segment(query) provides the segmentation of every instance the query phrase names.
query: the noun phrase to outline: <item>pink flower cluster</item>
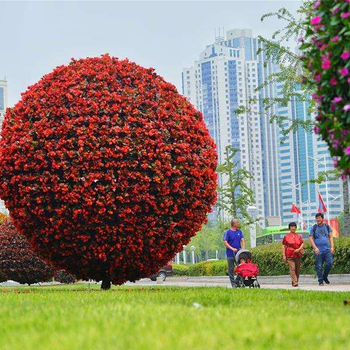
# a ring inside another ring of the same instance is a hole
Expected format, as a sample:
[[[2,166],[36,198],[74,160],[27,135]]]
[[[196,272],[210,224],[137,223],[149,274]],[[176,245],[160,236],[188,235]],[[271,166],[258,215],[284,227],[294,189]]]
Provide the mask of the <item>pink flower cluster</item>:
[[[309,28],[301,46],[303,54],[301,58],[306,69],[311,71],[313,81],[309,82],[314,90],[313,97],[317,104],[318,110],[314,131],[318,134],[328,143],[331,154],[337,159],[336,166],[343,171],[345,177],[350,175],[350,135],[348,131],[350,127],[350,98],[348,93],[350,89],[350,40],[347,34],[350,27],[350,15],[349,6],[350,0],[341,1],[325,0],[316,0],[308,17],[305,21],[305,25]]]

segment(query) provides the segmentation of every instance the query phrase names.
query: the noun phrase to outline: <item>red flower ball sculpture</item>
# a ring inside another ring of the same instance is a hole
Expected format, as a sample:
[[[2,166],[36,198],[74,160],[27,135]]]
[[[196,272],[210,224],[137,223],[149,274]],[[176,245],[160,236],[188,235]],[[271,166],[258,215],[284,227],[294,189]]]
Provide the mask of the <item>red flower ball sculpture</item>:
[[[6,112],[0,144],[0,196],[5,202],[17,229],[25,235],[40,256],[82,279],[102,280],[102,288],[110,288],[110,283],[121,284],[128,280],[133,281],[153,274],[179,251],[201,227],[216,199],[216,172],[217,159],[214,141],[210,137],[202,116],[185,98],[178,94],[174,86],[166,82],[151,69],[145,69],[131,62],[106,56],[74,60],[67,66],[60,66],[29,88],[17,105]]]
[[[11,223],[9,219],[3,222],[0,226],[0,282],[7,280],[13,280],[22,284],[31,284],[50,280],[54,275],[54,269],[38,258],[38,257],[31,249],[25,238],[19,234]]]

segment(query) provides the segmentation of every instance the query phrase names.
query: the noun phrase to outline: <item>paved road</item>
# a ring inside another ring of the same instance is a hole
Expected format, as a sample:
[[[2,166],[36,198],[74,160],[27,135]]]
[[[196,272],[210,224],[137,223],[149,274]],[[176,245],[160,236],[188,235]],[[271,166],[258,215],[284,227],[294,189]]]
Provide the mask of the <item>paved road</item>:
[[[315,277],[309,275],[305,275],[300,277],[300,286],[296,288],[292,287],[291,284],[290,276],[264,277],[266,276],[259,277],[259,281],[261,288],[268,289],[293,289],[321,291],[337,291],[350,292],[350,275],[333,275],[329,276],[331,283],[330,285],[319,286]],[[135,283],[128,282],[127,285],[155,286],[155,285],[164,286],[200,287],[206,286],[211,287],[221,287],[230,288],[230,285],[228,277],[215,276],[211,277],[173,277],[167,278],[165,282],[159,282],[161,281],[153,282],[148,279],[143,279]]]

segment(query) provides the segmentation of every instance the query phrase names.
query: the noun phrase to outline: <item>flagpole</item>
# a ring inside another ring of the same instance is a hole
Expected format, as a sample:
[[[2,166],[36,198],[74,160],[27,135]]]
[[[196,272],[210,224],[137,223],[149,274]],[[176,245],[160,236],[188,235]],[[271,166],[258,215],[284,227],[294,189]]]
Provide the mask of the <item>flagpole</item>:
[[[327,221],[328,225],[330,224],[330,220],[329,211],[330,211],[329,202],[328,185],[328,180],[327,178],[325,182],[326,186],[326,197],[327,209],[326,213],[327,217]],[[325,173],[327,171],[326,168],[326,158],[325,156],[323,157],[324,161],[324,169]]]
[[[328,224],[330,223],[330,219],[329,212],[330,208],[329,207],[329,202],[328,183],[328,177],[327,177],[325,182],[326,198],[326,209],[327,209],[325,213],[326,220]],[[306,156],[311,159],[318,164],[317,171],[317,175],[320,171],[319,167],[323,164],[320,162],[323,158],[324,173],[328,172],[327,171],[326,155],[317,159],[313,157],[309,156]],[[318,192],[320,195],[320,189],[318,184]]]
[[[300,213],[300,214],[297,213],[297,220],[300,225],[299,225],[302,230],[302,216],[298,217],[300,216],[298,215],[302,215],[303,207],[302,198],[301,183],[295,184],[291,183],[287,185],[293,188],[295,192],[295,197],[297,197],[297,190],[299,193],[299,201],[296,201],[297,204],[298,202]]]

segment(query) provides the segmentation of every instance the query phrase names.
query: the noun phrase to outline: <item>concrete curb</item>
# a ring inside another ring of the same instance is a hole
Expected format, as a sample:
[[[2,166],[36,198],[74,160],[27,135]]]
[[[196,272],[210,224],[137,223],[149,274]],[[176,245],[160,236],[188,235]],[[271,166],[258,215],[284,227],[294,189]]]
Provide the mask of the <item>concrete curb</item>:
[[[176,277],[168,277],[166,281],[173,282],[201,283],[217,283],[228,284],[228,276],[178,276]],[[291,277],[288,275],[284,275],[280,276],[258,276],[258,279],[261,284],[277,285],[286,284],[288,285],[291,284]],[[341,285],[346,284],[350,284],[350,274],[332,274],[328,276],[332,284]],[[317,284],[317,280],[315,275],[300,275],[300,284]]]

